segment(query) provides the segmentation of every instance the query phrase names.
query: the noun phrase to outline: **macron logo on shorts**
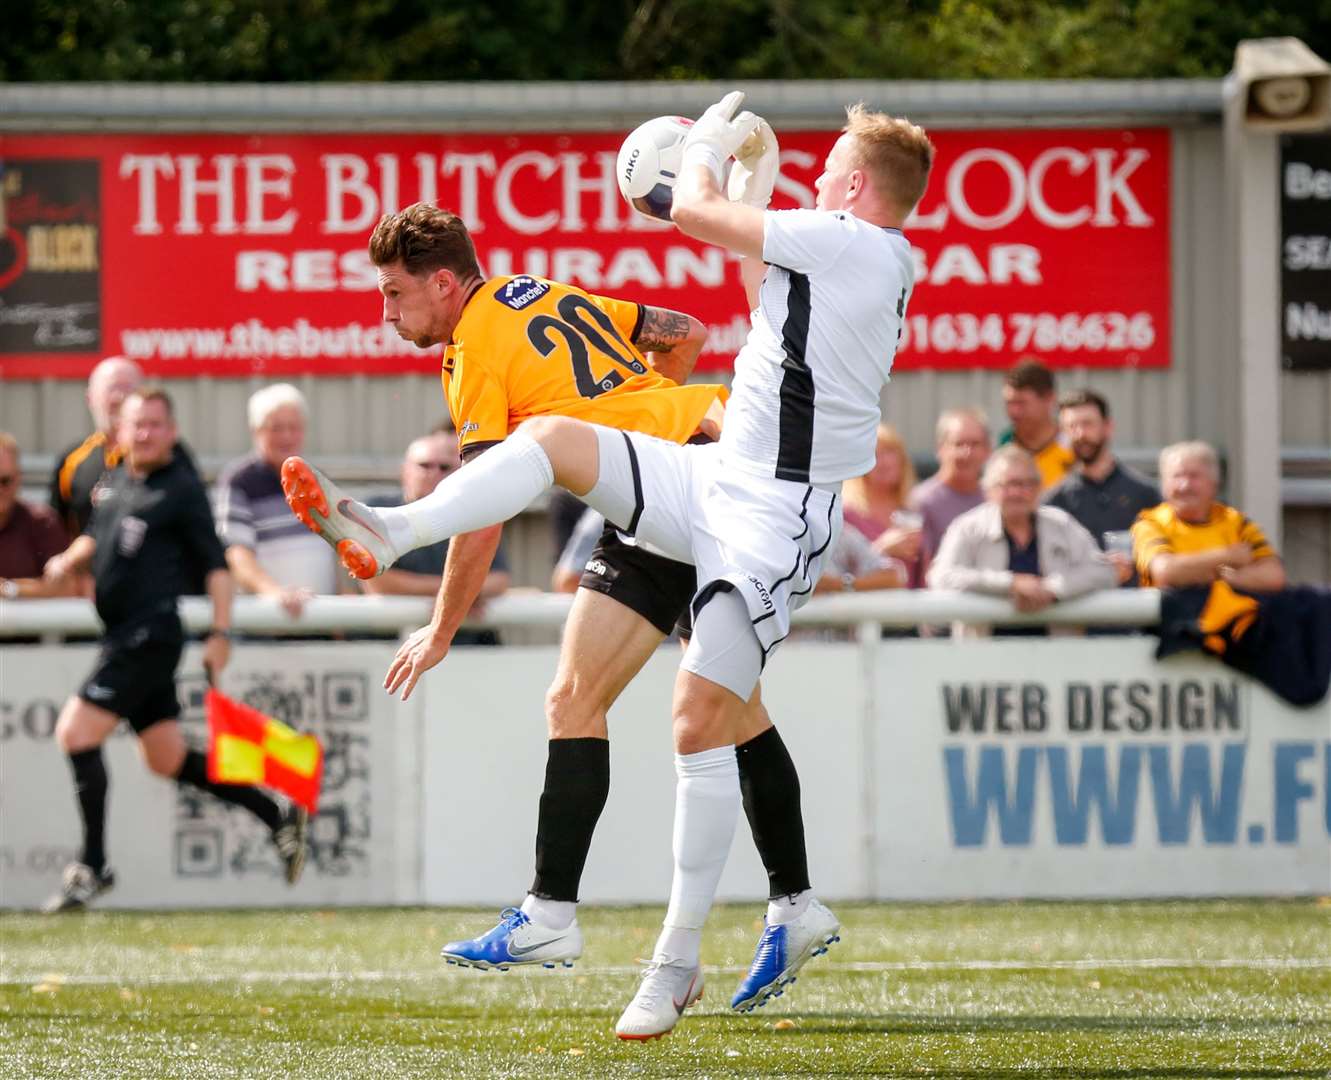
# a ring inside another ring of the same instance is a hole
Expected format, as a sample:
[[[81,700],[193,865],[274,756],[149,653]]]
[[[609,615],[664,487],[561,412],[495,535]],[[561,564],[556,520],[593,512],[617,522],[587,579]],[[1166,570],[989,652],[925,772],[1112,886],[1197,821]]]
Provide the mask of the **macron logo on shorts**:
[[[515,310],[521,310],[538,300],[548,292],[551,286],[525,274],[514,277],[501,287],[496,294],[496,300]]]

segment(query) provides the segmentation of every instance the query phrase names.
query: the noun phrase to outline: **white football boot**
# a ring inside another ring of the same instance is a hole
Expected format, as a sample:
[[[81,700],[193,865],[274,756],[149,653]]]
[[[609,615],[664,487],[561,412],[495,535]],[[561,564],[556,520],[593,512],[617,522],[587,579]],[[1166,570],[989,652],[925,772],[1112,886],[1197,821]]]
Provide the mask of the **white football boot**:
[[[686,966],[671,962],[654,960],[648,965],[636,994],[621,1016],[616,1026],[617,1037],[627,1040],[646,1040],[660,1037],[672,1031],[684,1010],[702,998],[704,981],[701,966]]]

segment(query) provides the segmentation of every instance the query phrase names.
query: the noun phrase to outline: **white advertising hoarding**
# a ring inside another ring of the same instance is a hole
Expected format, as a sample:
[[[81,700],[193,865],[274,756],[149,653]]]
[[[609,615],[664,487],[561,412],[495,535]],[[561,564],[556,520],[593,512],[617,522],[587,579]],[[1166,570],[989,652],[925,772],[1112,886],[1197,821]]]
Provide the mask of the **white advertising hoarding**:
[[[1155,663],[1148,637],[1055,640],[792,642],[782,649],[764,676],[764,700],[799,768],[811,874],[817,891],[828,898],[1115,897],[1318,894],[1331,892],[1331,701],[1298,711],[1218,663],[1198,657]],[[105,906],[162,907],[408,903],[499,905],[519,901],[532,879],[536,816],[547,756],[543,698],[557,659],[553,648],[458,649],[424,679],[406,706],[387,697],[379,686],[394,649],[388,644],[238,645],[223,688],[272,716],[318,732],[326,747],[324,790],[304,881],[288,890],[263,830],[242,813],[148,775],[124,729],[107,746],[111,785],[108,848],[119,879]],[[55,888],[61,866],[76,851],[78,825],[68,764],[50,736],[60,703],[92,665],[91,647],[4,647],[0,657],[0,907],[33,907]],[[669,894],[674,781],[669,700],[680,653],[669,644],[656,653],[610,714],[612,784],[583,878],[583,901],[663,903]],[[761,901],[767,881],[741,816],[719,895]],[[204,744],[197,654],[189,653],[180,686],[190,740]]]
[[[1331,891],[1331,700],[1306,711],[1287,707],[1261,686],[1205,657],[1153,660],[1154,640],[1143,636],[1033,641],[1028,638],[965,643],[905,641],[883,649],[875,686],[880,735],[878,744],[877,895],[892,898],[1117,897],[1309,894]]]

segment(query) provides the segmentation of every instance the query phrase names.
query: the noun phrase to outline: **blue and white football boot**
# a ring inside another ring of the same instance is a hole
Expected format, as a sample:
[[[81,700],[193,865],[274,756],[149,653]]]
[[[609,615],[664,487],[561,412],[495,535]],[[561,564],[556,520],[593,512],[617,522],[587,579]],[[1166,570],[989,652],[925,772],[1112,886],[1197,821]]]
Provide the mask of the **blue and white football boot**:
[[[827,952],[830,945],[838,941],[840,925],[833,913],[816,899],[812,899],[804,913],[792,922],[780,925],[766,925],[759,940],[751,967],[731,1001],[731,1008],[740,1012],[750,1012],[784,993],[785,988],[796,981],[797,973],[809,959]]]
[[[496,969],[505,971],[514,966],[540,965],[546,968],[570,967],[581,954],[583,943],[581,932],[576,920],[563,930],[553,930],[535,924],[519,908],[509,907],[501,911],[500,922],[486,934],[474,939],[447,943],[441,951],[441,956],[449,964],[486,970]]]

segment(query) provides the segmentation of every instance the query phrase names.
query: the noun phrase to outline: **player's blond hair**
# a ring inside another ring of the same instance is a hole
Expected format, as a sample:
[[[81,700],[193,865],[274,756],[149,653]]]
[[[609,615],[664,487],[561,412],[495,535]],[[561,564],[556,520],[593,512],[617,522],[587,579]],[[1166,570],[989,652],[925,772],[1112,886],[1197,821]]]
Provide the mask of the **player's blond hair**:
[[[426,203],[417,203],[401,211],[383,216],[373,231],[369,243],[369,254],[372,262],[380,267],[401,261],[408,273],[418,277],[443,269],[449,269],[462,280],[482,275],[473,243],[465,224],[458,215]]]
[[[854,138],[858,163],[866,170],[879,194],[894,204],[906,216],[923,197],[934,158],[934,148],[924,129],[904,118],[897,118],[868,110],[862,102],[847,108],[847,122],[843,130]]]

